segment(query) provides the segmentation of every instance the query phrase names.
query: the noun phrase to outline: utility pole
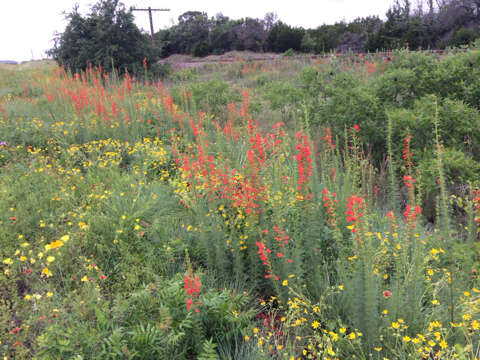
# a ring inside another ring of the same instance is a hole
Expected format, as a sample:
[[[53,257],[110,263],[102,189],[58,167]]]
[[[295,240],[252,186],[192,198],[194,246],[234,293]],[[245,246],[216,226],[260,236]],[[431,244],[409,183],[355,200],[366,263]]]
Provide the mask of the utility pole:
[[[135,8],[131,8],[132,11],[148,11],[149,15],[150,25],[151,37],[153,43],[154,37],[154,33],[152,15],[152,11],[170,11],[170,9],[153,9],[150,7],[146,8],[140,9]]]

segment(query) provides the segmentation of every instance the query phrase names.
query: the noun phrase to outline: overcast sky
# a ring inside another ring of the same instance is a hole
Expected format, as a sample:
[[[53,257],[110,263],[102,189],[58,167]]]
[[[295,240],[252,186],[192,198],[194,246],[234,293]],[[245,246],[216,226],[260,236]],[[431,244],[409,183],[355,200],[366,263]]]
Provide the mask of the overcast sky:
[[[383,19],[388,8],[393,4],[393,0],[296,0],[292,1],[270,0],[244,0],[236,1],[204,0],[200,1],[186,0],[181,1],[165,0],[123,0],[125,6],[161,8],[170,8],[171,12],[158,12],[153,14],[154,31],[168,27],[177,22],[178,16],[187,11],[194,10],[206,12],[211,17],[220,12],[233,19],[245,17],[263,18],[267,12],[275,12],[280,20],[290,25],[308,28],[314,28],[325,23],[330,24],[343,20],[349,21],[355,18],[371,15],[378,15]],[[62,32],[67,24],[61,12],[70,12],[77,2],[81,13],[88,13],[91,5],[97,0],[0,0],[0,60],[9,60],[22,61],[47,57],[44,52],[53,46],[52,38],[56,32]],[[135,12],[135,22],[142,29],[149,32],[148,12]]]

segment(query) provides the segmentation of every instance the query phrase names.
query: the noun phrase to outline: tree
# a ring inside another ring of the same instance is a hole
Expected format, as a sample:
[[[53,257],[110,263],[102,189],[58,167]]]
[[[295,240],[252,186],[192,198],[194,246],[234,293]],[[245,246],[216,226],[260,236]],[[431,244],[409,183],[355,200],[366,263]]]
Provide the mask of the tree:
[[[234,35],[235,41],[235,49],[239,50],[262,51],[267,35],[264,24],[263,20],[251,18],[247,17],[238,21],[236,25],[232,29]]]
[[[59,63],[74,72],[84,69],[90,64],[100,65],[107,70],[113,67],[122,72],[126,70],[132,72],[141,68],[143,59],[147,58],[149,62],[153,62],[156,58],[154,49],[147,35],[142,33],[134,23],[134,17],[131,10],[127,11],[122,3],[117,0],[101,0],[92,6],[90,14],[85,17],[79,14],[77,5],[66,17],[69,21],[64,33],[56,35],[54,47],[47,52]]]
[[[294,28],[280,21],[275,24],[271,29],[266,40],[266,45],[268,50],[274,52],[286,52],[289,48],[300,52],[303,37],[305,32],[303,28]]]
[[[308,31],[305,31],[305,33],[302,39],[301,44],[301,49],[303,52],[310,53],[314,51],[315,47],[315,42],[314,40]]]

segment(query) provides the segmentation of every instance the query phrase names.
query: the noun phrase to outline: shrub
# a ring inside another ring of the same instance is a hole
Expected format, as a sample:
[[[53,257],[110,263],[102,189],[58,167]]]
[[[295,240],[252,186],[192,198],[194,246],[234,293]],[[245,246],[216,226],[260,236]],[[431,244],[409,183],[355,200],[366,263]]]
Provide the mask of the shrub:
[[[468,45],[474,42],[480,35],[478,32],[473,29],[464,27],[463,27],[454,31],[452,35],[449,40],[449,45],[451,46],[455,46]]]

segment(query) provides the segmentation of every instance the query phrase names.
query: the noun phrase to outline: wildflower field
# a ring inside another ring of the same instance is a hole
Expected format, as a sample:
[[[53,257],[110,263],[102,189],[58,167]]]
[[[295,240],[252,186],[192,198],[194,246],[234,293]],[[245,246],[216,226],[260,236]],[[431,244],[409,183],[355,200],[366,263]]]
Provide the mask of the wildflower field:
[[[164,80],[153,79],[146,68],[143,77],[107,73],[95,67],[74,75],[50,63],[28,68],[9,66],[0,68],[0,322],[0,355],[2,359],[476,359],[480,358],[480,49],[432,54],[405,51],[372,55],[334,54],[324,58],[288,58],[260,62],[239,61],[171,72]]]

